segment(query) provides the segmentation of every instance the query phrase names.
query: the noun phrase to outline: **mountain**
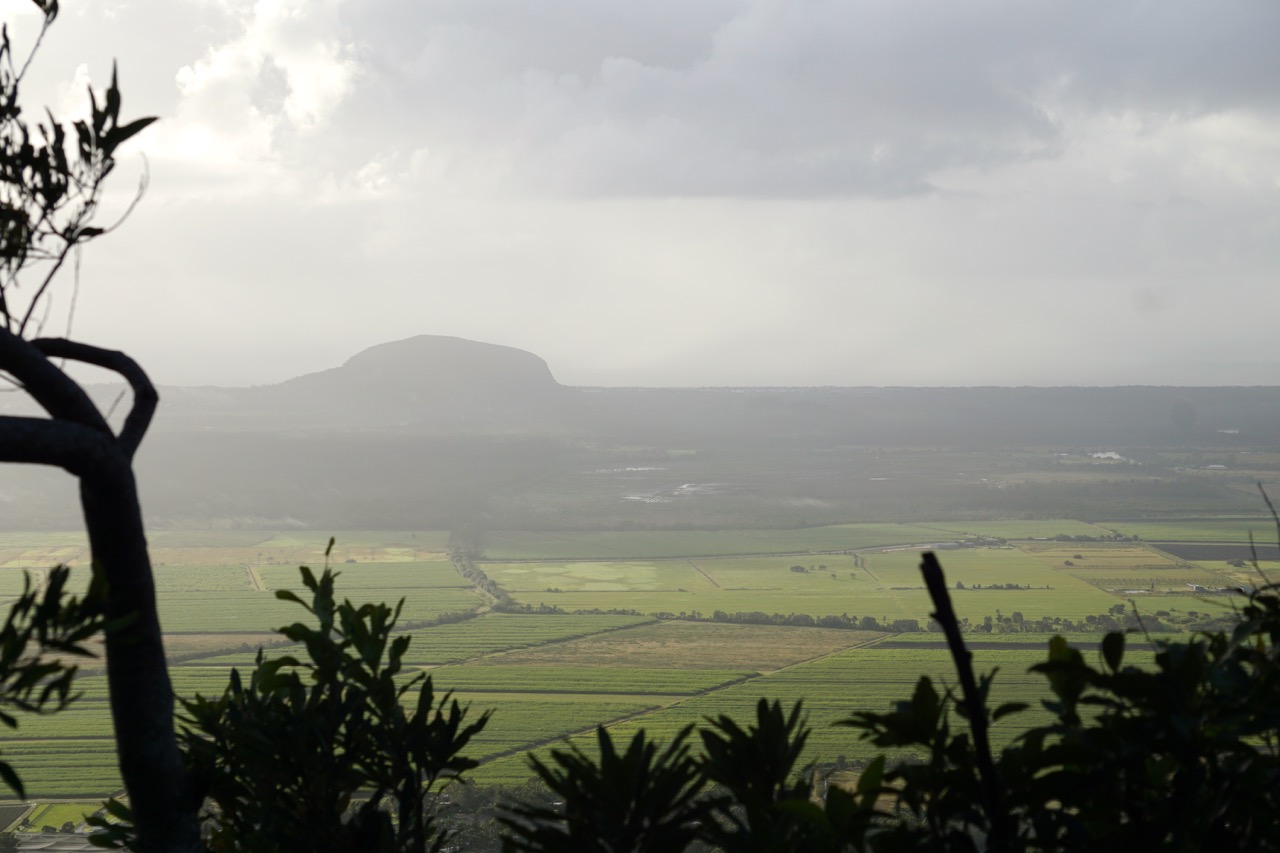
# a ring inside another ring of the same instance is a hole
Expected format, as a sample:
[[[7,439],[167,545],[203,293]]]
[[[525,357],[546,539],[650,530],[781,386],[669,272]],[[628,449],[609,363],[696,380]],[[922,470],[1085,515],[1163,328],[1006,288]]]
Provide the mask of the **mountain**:
[[[210,524],[272,527],[450,529],[460,525],[640,528],[671,526],[763,526],[867,519],[939,519],[947,514],[1020,511],[1097,513],[1102,503],[1138,513],[1163,507],[1189,513],[1254,506],[1253,483],[1280,468],[1280,388],[571,388],[560,385],[542,358],[514,348],[442,336],[420,336],[368,348],[333,368],[254,388],[162,387],[158,416],[136,462],[147,522],[179,527]],[[74,480],[62,472],[30,466],[3,466],[0,478],[0,528],[77,527],[79,515]],[[0,414],[32,414],[30,401],[18,393],[0,396]],[[122,389],[104,384],[87,389],[104,412],[112,409]]]
[[[571,428],[580,393],[557,383],[544,360],[524,350],[447,336],[424,335],[374,346],[358,353],[338,367],[297,377],[277,384],[243,389],[219,388],[164,388],[163,428],[238,428],[258,430],[372,429],[448,435],[532,435],[563,432]]]

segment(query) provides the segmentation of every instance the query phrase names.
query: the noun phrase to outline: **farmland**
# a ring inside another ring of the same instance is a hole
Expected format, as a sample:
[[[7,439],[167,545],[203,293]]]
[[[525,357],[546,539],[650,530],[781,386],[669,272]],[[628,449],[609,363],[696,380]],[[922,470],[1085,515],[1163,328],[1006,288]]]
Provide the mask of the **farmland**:
[[[746,716],[760,697],[803,701],[815,731],[806,754],[810,760],[866,759],[873,749],[833,723],[858,708],[880,709],[907,695],[919,673],[949,681],[949,661],[936,633],[900,633],[911,620],[924,630],[931,609],[917,570],[922,545],[938,548],[959,615],[994,632],[973,635],[979,668],[1001,667],[995,690],[998,701],[1043,696],[1042,679],[1025,671],[1042,656],[1048,634],[1016,633],[1018,621],[1063,618],[1079,623],[1129,602],[1176,625],[1231,608],[1231,596],[1205,592],[1239,580],[1235,568],[1182,558],[1150,542],[1239,543],[1255,525],[1236,520],[1148,523],[1052,520],[839,525],[795,530],[556,533],[490,532],[471,545],[471,559],[512,601],[544,612],[496,612],[492,599],[459,572],[448,552],[449,534],[439,531],[340,533],[328,563],[341,573],[337,593],[354,601],[404,601],[401,623],[412,638],[405,664],[431,676],[438,693],[451,690],[475,712],[492,709],[490,725],[468,750],[483,762],[473,777],[483,783],[522,782],[530,776],[524,753],[580,738],[605,722],[621,735],[640,727],[667,736],[689,722],[724,713]],[[297,564],[323,567],[328,536],[296,532],[164,531],[153,536],[159,609],[167,632],[177,695],[218,694],[233,667],[249,667],[265,640],[267,656],[298,652],[269,632],[306,616],[296,604],[276,599],[275,590],[300,588]],[[24,718],[2,747],[36,798],[98,797],[118,787],[101,662],[88,661],[78,682],[81,699],[64,714]],[[0,599],[10,599],[22,589],[23,575],[63,561],[73,566],[73,579],[85,577],[86,545],[76,533],[0,534]],[[900,625],[892,630],[816,627],[814,619],[838,615]],[[995,732],[1006,739],[1018,725],[1044,720],[1041,711],[1031,711]],[[812,617],[789,624],[768,623],[773,614]],[[1075,640],[1095,643],[1099,634],[1076,634]]]

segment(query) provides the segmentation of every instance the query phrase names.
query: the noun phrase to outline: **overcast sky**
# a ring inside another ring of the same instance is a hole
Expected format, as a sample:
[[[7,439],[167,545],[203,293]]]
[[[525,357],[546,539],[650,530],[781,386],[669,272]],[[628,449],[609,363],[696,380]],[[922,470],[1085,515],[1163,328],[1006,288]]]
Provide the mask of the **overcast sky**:
[[[119,171],[117,206],[133,187],[145,151],[152,183],[132,219],[85,253],[74,335],[132,352],[162,384],[261,384],[336,365],[366,346],[419,334],[451,335],[519,347],[544,357],[561,383],[603,385],[1280,384],[1280,2],[1109,1],[1068,3],[841,0],[66,0],[24,94],[29,110],[47,103],[65,117],[83,110],[85,83],[105,84],[116,57],[128,116],[160,115]],[[33,32],[30,0],[0,0],[19,47]],[[69,289],[52,308],[65,319]]]

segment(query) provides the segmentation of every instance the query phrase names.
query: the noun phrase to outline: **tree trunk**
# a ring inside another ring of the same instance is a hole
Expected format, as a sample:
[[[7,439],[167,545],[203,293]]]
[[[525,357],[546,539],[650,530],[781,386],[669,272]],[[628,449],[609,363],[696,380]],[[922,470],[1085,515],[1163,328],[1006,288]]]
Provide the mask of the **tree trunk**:
[[[197,814],[201,799],[191,781],[176,741],[174,722],[174,696],[166,664],[150,563],[132,469],[125,466],[110,473],[81,476],[81,499],[95,571],[105,581],[106,647],[108,685],[120,772],[129,795],[141,851],[202,851]]]
[[[99,596],[109,623],[106,632],[107,677],[119,765],[134,817],[139,851],[202,851],[197,813],[203,796],[193,783],[177,744],[174,726],[174,697],[165,659],[153,579],[131,460],[148,426],[158,398],[143,370],[123,354],[67,341],[51,340],[26,341],[0,328],[0,363],[51,416],[47,419],[0,416],[0,462],[20,462],[58,466],[79,478],[82,507],[90,544],[94,579],[93,594]],[[94,364],[118,372],[134,390],[134,404],[119,435],[114,435],[81,387],[49,360],[50,355]]]

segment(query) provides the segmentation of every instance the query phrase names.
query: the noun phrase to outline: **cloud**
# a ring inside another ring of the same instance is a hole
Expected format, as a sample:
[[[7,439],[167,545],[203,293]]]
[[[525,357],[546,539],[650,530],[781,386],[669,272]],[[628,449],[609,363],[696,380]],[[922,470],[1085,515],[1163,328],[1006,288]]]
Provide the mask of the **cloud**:
[[[708,4],[692,16],[665,4],[584,4],[567,0],[539,4],[536,21],[508,3],[416,4],[384,0],[372,9],[348,5],[342,18],[354,40],[366,46],[367,86],[382,93],[374,111],[354,109],[361,123],[413,134],[456,165],[460,175],[530,192],[573,195],[807,197],[901,195],[931,190],[937,172],[963,167],[990,168],[1061,155],[1068,117],[1082,113],[1197,118],[1223,111],[1275,114],[1280,61],[1266,38],[1280,23],[1280,12],[1263,4],[1208,10],[1199,4],[1099,3],[1054,7],[1008,2],[975,3],[793,2],[786,0]]]
[[[563,381],[610,384],[888,383],[1273,381],[1272,366],[1251,355],[1267,337],[1280,261],[1280,54],[1268,41],[1280,28],[1280,6],[1264,2],[1209,6],[1187,0],[1035,4],[1006,0],[890,2],[886,0],[540,0],[539,4],[498,0],[132,0],[127,5],[86,5],[50,36],[57,82],[84,66],[100,85],[118,52],[127,112],[163,116],[140,140],[152,160],[152,191],[127,227],[88,253],[78,330],[124,345],[169,373],[162,381],[269,381],[339,362],[365,345],[433,331],[523,347],[546,357]]]

